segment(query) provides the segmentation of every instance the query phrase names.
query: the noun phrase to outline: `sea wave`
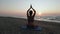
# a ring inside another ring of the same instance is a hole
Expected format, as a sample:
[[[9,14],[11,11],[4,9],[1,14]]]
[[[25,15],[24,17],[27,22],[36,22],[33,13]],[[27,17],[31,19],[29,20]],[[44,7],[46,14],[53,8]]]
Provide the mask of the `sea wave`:
[[[43,21],[54,22],[60,23],[60,21],[56,20],[52,20],[40,18],[41,19],[36,19],[34,20]]]

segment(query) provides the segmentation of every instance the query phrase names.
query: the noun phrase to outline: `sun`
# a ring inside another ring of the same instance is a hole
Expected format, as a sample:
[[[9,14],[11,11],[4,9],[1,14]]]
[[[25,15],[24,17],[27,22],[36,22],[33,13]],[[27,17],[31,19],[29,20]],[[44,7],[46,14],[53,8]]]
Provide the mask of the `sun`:
[[[43,14],[40,12],[37,14],[40,16]]]

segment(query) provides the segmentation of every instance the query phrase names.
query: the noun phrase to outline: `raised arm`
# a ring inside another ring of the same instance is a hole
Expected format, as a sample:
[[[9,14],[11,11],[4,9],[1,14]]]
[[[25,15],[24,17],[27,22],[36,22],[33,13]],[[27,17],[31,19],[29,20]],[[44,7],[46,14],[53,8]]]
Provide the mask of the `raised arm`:
[[[36,12],[33,8],[32,8],[34,12],[33,17],[35,16]]]
[[[29,17],[29,14],[28,13],[31,8],[30,7],[27,11],[27,17]]]

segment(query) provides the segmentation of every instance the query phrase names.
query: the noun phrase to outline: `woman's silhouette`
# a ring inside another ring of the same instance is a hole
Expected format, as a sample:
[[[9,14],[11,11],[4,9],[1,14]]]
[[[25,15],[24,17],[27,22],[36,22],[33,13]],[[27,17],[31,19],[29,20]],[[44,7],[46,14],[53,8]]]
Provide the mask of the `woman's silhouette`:
[[[28,19],[28,24],[27,25],[29,28],[32,28],[35,25],[33,23],[34,22],[34,17],[35,17],[36,11],[32,8],[32,5],[30,6],[30,8],[28,9],[28,11],[27,11],[27,19]],[[32,10],[29,9],[32,9]],[[32,11],[33,10],[33,11]]]

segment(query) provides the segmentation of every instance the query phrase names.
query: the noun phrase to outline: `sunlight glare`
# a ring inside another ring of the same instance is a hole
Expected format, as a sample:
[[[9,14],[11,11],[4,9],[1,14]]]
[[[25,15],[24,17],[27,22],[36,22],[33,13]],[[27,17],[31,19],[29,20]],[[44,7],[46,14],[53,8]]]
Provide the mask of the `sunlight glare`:
[[[43,14],[40,12],[37,14],[40,16]]]

